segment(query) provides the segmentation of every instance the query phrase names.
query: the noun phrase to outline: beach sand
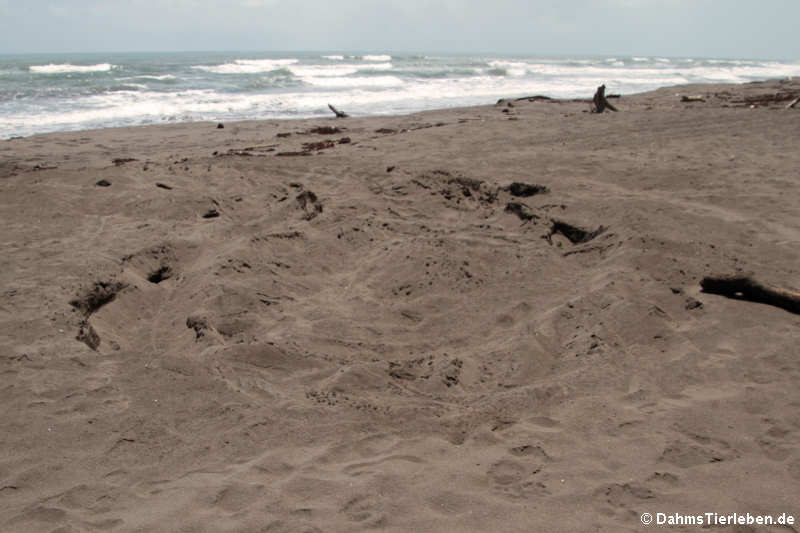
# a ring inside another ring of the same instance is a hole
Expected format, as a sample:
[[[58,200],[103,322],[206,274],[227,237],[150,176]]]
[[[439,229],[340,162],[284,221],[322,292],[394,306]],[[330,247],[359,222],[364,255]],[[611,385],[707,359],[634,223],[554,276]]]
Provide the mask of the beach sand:
[[[672,87],[614,100],[619,113],[591,114],[585,102],[519,101],[393,117],[181,124],[51,134],[0,142],[0,371],[0,530],[10,532],[147,531],[215,532],[408,531],[647,531],[641,513],[800,515],[800,316],[776,307],[703,293],[698,283],[705,274],[751,272],[763,282],[789,289],[800,286],[800,108],[786,109],[788,95],[800,96],[800,81],[783,80],[744,85]],[[720,526],[715,531],[798,531],[798,527]],[[680,102],[681,95],[703,95],[705,102]]]

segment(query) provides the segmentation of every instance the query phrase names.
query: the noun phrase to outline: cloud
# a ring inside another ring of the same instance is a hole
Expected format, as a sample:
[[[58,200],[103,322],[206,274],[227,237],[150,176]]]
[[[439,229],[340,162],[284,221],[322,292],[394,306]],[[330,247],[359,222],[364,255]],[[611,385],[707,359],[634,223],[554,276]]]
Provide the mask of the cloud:
[[[491,0],[197,0],[0,0],[3,28],[0,34],[0,50],[8,52],[59,51],[225,50],[240,49],[271,50],[385,50],[433,52],[490,52],[581,55],[585,54],[757,57],[800,57],[800,44],[792,23],[800,17],[800,3],[796,0],[767,0],[764,9],[753,10],[742,0]]]
[[[261,8],[266,7],[273,6],[277,4],[277,0],[242,0],[240,5],[246,8]]]

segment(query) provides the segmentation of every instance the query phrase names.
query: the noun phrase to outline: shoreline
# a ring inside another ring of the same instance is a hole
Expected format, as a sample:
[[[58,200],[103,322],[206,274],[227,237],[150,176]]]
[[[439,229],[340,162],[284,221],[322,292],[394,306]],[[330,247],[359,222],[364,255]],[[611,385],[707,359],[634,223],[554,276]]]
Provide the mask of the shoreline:
[[[703,83],[671,85],[648,91],[628,94],[617,93],[612,86],[608,90],[626,101],[630,100],[635,102],[650,97],[658,97],[658,103],[663,104],[668,103],[668,98],[659,98],[672,91],[681,91],[686,94],[707,93],[738,89],[745,93],[745,89],[749,87],[757,87],[763,90],[785,87],[797,91],[797,83],[791,77],[786,78],[777,78],[738,84],[724,83]],[[93,132],[107,130],[123,130],[127,128],[143,128],[164,126],[189,125],[221,122],[210,120],[174,122],[166,122],[128,126],[113,126],[98,128],[64,130],[42,133],[26,136],[12,136],[2,140],[9,141],[34,137],[42,135],[77,134],[83,132]],[[422,113],[433,113],[449,111],[456,111],[463,108],[476,108],[495,105],[491,103],[485,103],[472,106],[457,106],[416,111],[405,114],[392,114],[360,115],[349,117],[353,119],[369,119],[394,118],[414,115]],[[231,124],[255,122],[288,122],[322,120],[335,117],[331,114],[308,118],[281,118],[247,119],[232,121],[223,121]],[[592,94],[588,94],[585,98],[558,98],[544,94],[535,96],[546,97],[554,103],[591,103]],[[520,100],[524,97],[504,97],[500,100]],[[758,94],[759,90],[757,89],[751,93]]]
[[[4,220],[0,272],[0,346],[5,460],[0,463],[0,529],[42,532],[112,528],[117,531],[349,531],[368,528],[409,531],[638,531],[643,513],[774,515],[794,513],[800,489],[798,315],[778,307],[702,291],[701,281],[710,275],[749,272],[767,288],[798,289],[800,256],[798,116],[781,95],[800,93],[800,80],[727,85],[677,86],[619,99],[617,113],[590,114],[586,103],[517,102],[391,116],[317,119],[186,123],[43,134],[0,143],[0,219]],[[704,101],[681,102],[681,96],[703,96]]]

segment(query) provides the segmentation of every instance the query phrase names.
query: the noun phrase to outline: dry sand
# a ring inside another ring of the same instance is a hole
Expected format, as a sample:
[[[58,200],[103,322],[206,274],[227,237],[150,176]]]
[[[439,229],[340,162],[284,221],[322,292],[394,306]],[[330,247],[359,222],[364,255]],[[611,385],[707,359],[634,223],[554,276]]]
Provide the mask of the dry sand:
[[[653,531],[639,522],[641,512],[800,514],[800,316],[775,307],[701,293],[698,281],[706,274],[752,271],[765,282],[788,288],[800,286],[800,109],[786,109],[788,95],[800,95],[800,82],[778,81],[736,86],[675,87],[616,100],[620,113],[590,114],[586,103],[518,102],[394,117],[216,124],[201,123],[54,134],[0,142],[0,369],[0,530],[7,532],[146,531]],[[308,156],[278,156],[328,139],[335,143]],[[795,528],[719,527],[718,531],[799,531]],[[513,183],[547,186],[549,192],[519,190]],[[704,95],[705,102],[681,103],[678,95]],[[342,129],[335,133],[311,133],[317,127]]]

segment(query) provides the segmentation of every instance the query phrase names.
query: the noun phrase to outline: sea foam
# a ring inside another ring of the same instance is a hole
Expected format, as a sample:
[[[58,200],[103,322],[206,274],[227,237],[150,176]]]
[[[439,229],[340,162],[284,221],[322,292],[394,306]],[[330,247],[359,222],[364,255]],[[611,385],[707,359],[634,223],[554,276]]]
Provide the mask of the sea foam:
[[[37,65],[31,65],[28,69],[32,72],[44,74],[80,73],[97,72],[106,72],[118,67],[109,63],[101,63],[103,64],[89,65],[57,64]]]
[[[231,63],[227,63],[219,65],[196,65],[191,68],[219,74],[240,74],[268,72],[280,69],[298,62],[298,59],[260,59],[256,60],[242,59],[236,59]]]

